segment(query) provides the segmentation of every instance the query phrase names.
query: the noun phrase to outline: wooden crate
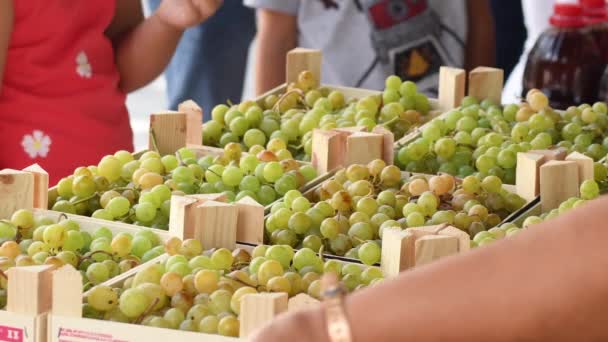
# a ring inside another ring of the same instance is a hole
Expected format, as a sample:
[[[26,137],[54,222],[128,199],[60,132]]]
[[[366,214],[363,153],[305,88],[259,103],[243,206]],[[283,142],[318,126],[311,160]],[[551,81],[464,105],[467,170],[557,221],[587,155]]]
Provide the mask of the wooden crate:
[[[0,341],[13,342],[42,342],[47,341],[46,337],[47,325],[47,314],[33,315],[18,314],[13,312],[0,310]]]
[[[33,214],[37,217],[44,217],[52,219],[56,221],[63,217],[70,219],[76,222],[80,225],[81,231],[92,233],[97,229],[101,227],[106,227],[115,235],[119,233],[126,233],[134,235],[144,229],[152,232],[158,236],[160,241],[163,242],[169,239],[172,235],[167,231],[157,229],[138,226],[115,221],[110,221],[72,214],[67,214],[45,209],[35,209]]]
[[[492,98],[496,103],[500,103],[504,80],[504,70],[485,67],[480,67],[473,70],[469,73],[468,88],[468,94],[475,97],[481,101],[486,98]],[[454,96],[449,99],[443,99],[452,106],[442,106],[443,112],[434,117],[442,119],[451,110],[459,107],[464,95],[464,86],[466,74],[453,69],[446,68],[441,71],[440,80],[440,97],[445,96]],[[430,120],[395,142],[395,148],[399,148],[412,142],[421,136],[421,132],[430,122]]]
[[[537,199],[533,199],[535,200],[530,201],[520,209],[512,213],[503,220],[501,224],[509,222],[513,222],[515,220],[535,205],[536,205]],[[345,262],[363,264],[358,260],[341,256],[336,256],[325,252],[324,257],[334,259],[340,260]],[[303,193],[304,198],[305,197],[314,204],[315,196],[315,191],[323,184],[321,183],[314,187]],[[423,176],[429,179],[434,175],[418,174],[402,171],[402,179],[407,180],[414,176]],[[513,185],[503,184],[503,189],[504,189],[512,193],[517,193],[516,187]],[[270,214],[267,214],[265,218],[266,220]],[[331,177],[327,179],[334,179]]]

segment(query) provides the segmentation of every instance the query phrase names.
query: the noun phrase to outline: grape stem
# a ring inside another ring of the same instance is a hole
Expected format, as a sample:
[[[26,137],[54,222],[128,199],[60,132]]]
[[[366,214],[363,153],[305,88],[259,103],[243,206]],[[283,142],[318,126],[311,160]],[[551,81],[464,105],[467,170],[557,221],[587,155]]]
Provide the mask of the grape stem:
[[[299,99],[303,98],[303,93],[301,90],[297,89],[292,89],[281,96],[277,101],[271,110],[278,111],[280,104],[290,95],[294,93],[298,94],[299,95]]]
[[[57,221],[57,223],[59,223],[63,220],[65,220],[69,219],[69,218],[66,213],[61,213],[58,218]]]
[[[224,277],[244,285],[248,287],[252,287],[259,291],[262,286],[263,285],[256,285],[250,284],[235,277],[229,275],[225,275]]]
[[[175,152],[175,155],[178,161],[180,166],[185,166],[185,164],[182,159],[180,154],[178,153],[180,152]]]
[[[152,145],[155,152],[160,153],[159,150],[155,133],[153,128],[150,128],[149,134],[151,139]]]
[[[153,308],[158,304],[159,300],[159,298],[155,298],[154,300],[142,314],[136,319],[134,323],[137,324],[139,324],[144,320],[142,319],[151,313]]]
[[[96,194],[98,193],[93,193],[95,194],[83,198],[73,202],[72,204],[75,205],[88,201],[100,195]]]
[[[103,251],[99,250],[101,251],[95,251],[79,259],[79,261],[76,268],[79,268],[83,262],[90,259],[96,254],[104,254],[108,256],[112,259],[113,259],[113,254],[109,253],[110,252]]]
[[[401,119],[398,116],[386,122],[381,124],[380,126],[387,127],[396,122]]]

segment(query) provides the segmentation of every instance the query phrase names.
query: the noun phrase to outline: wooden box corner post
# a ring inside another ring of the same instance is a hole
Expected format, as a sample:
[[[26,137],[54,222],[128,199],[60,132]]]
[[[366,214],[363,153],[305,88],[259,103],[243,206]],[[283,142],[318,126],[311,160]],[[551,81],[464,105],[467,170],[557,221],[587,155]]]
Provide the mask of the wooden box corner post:
[[[385,278],[394,277],[403,271],[415,267],[415,252],[414,248],[415,238],[411,232],[395,228],[388,228],[383,230],[381,257],[381,269]]]
[[[286,60],[286,84],[297,83],[299,74],[303,71],[310,71],[314,78],[313,88],[318,88],[320,84],[322,55],[321,51],[319,50],[300,48],[295,48],[287,53]]]
[[[440,68],[438,97],[440,110],[447,111],[454,109],[460,106],[465,95],[466,79],[466,71],[462,69],[441,66]]]
[[[149,149],[158,151],[162,155],[174,154],[179,149],[188,145],[202,145],[202,110],[191,103],[187,102],[180,106],[184,111],[175,112],[171,111],[160,113],[151,114],[150,118],[149,145]]]
[[[382,159],[389,165],[394,164],[394,145],[395,141],[394,134],[388,129],[383,126],[379,125],[373,128],[372,133],[378,134],[382,135],[383,139],[382,152]]]
[[[579,171],[578,164],[573,161],[550,161],[541,166],[540,171],[540,191],[542,212],[547,212],[553,209],[558,208],[561,203],[572,197],[577,197],[579,194]]]
[[[195,213],[197,206],[207,201],[226,202],[226,196],[222,194],[202,194],[198,195],[171,196],[171,206],[169,220],[169,231],[172,236],[175,236],[181,239],[190,239],[195,237],[194,231],[197,224],[196,219],[197,217]]]
[[[529,202],[536,198],[540,193],[540,168],[545,161],[545,157],[541,154],[517,152],[516,179],[516,193],[527,201]]]
[[[385,277],[392,277],[397,275],[402,271],[414,267],[423,265],[444,257],[468,251],[470,248],[470,238],[468,234],[452,226],[446,225],[431,226],[412,228],[404,231],[399,229],[385,229],[383,232],[381,266],[383,273]]]
[[[346,138],[346,154],[344,167],[345,167],[355,164],[366,164],[375,159],[384,159],[384,135],[373,133],[361,132],[357,132],[350,135]]]
[[[194,233],[194,237],[202,243],[204,250],[215,248],[226,248],[233,251],[236,247],[237,221],[239,211],[237,205],[214,201],[205,201],[194,209],[195,220]]]
[[[345,141],[349,133],[338,131],[326,131],[319,129],[313,129],[312,146],[312,157],[311,161],[318,174],[325,174],[343,165],[345,156]]]
[[[586,180],[594,180],[594,160],[587,156],[578,152],[573,152],[564,159],[567,161],[572,161],[577,163],[579,172],[579,185],[583,183]]]
[[[10,169],[0,170],[0,219],[8,219],[17,209],[33,209],[34,205],[35,191],[35,177],[33,173],[29,172]]]
[[[288,307],[288,293],[262,293],[260,294],[249,294],[244,296],[241,301],[240,312],[240,337],[246,337],[259,328],[260,328],[270,321],[280,313],[287,311]]]
[[[199,145],[199,146],[203,144],[203,134],[202,130],[203,118],[203,110],[194,100],[188,100],[183,102],[178,105],[178,111],[187,114],[187,140],[185,146],[192,145]]]
[[[61,316],[74,317],[82,317],[82,299],[83,293],[82,276],[79,271],[68,265],[53,272],[52,277],[52,287],[53,291],[52,302],[52,314]]]
[[[495,104],[500,104],[501,102],[504,80],[504,71],[500,69],[485,67],[477,67],[469,73],[468,95],[474,97],[480,101],[487,99],[491,99]]]
[[[256,201],[251,198],[246,196],[235,203],[238,209],[236,240],[243,243],[249,243],[258,245],[264,243],[264,207]]]
[[[47,172],[41,167],[37,164],[33,164],[22,170],[32,174],[34,178],[33,197],[33,207],[40,209],[48,209],[48,198],[49,180],[49,176]]]
[[[8,297],[7,302],[7,310],[10,312],[32,316],[36,316],[49,311],[52,306],[52,272],[55,266],[47,265],[40,266],[14,267],[9,269],[7,272],[9,279],[7,293]]]

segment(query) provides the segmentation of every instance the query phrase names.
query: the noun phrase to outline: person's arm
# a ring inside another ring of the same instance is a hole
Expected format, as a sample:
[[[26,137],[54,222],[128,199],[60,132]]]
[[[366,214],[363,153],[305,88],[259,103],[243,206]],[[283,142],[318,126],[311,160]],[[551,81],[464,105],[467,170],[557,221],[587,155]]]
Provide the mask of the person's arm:
[[[8,50],[9,42],[13,27],[14,19],[13,4],[13,0],[2,0],[0,3],[0,93],[2,90],[3,78]]]
[[[468,341],[608,341],[608,316],[604,313],[608,303],[608,255],[604,246],[608,240],[607,214],[608,197],[604,197],[554,219],[534,226],[516,236],[476,250],[403,273],[398,278],[355,293],[346,300],[346,309],[354,341]],[[319,307],[310,311],[288,314],[280,317],[262,330],[252,341],[257,342],[291,341],[328,341],[323,313]]]
[[[156,12],[144,20],[140,0],[122,0],[117,2],[115,17],[106,34],[113,42],[115,49],[115,59],[121,77],[120,88],[127,93],[142,87],[160,75],[169,62],[185,29],[198,24],[211,16],[221,4],[222,0],[164,0]]]
[[[465,67],[468,71],[479,66],[486,66],[493,67],[496,61],[495,32],[494,22],[489,2],[488,0],[467,0],[468,35],[467,39],[465,59]]]
[[[286,56],[287,52],[297,46],[297,20],[296,16],[272,10],[264,9],[258,9],[258,30],[255,57],[255,77],[256,93],[259,95],[285,82],[285,74]]]

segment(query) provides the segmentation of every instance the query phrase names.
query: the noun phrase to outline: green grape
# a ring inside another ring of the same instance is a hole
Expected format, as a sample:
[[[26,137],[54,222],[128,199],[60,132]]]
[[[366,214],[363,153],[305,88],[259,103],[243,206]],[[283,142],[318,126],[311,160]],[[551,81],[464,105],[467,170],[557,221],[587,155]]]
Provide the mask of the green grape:
[[[356,241],[352,241],[357,245],[364,241],[373,240],[373,231],[372,227],[369,223],[361,222],[353,224],[348,231],[348,235]]]
[[[214,315],[208,315],[210,316],[206,316],[201,319],[198,327],[198,331],[202,333],[212,334],[216,334],[218,333],[218,329],[219,321],[218,317]]]
[[[289,218],[288,225],[289,229],[293,231],[297,234],[305,234],[310,228],[312,224],[312,221],[309,216],[302,212],[296,212]]]
[[[234,258],[229,250],[224,248],[220,248],[214,252],[211,256],[211,260],[213,265],[214,265],[215,269],[221,270],[225,270],[229,269],[233,262]]]
[[[417,211],[413,211],[415,212],[412,212],[406,216],[406,222],[408,227],[419,227],[424,225],[425,221],[424,215]]]
[[[157,209],[153,204],[149,203],[144,203],[134,206],[134,207],[137,220],[141,222],[150,222],[155,218],[157,211]]]
[[[449,138],[441,138],[435,143],[434,150],[437,155],[442,158],[446,159],[450,159],[454,154],[456,150],[456,143],[453,139]]]
[[[295,177],[291,175],[287,174],[286,174],[282,176],[275,182],[274,188],[276,192],[280,195],[285,195],[288,191],[293,190],[297,188],[297,181]]]
[[[88,281],[96,285],[106,281],[110,278],[110,272],[106,265],[99,263],[93,263],[88,267],[86,271],[86,275],[88,279]]]
[[[590,200],[595,198],[599,196],[599,187],[597,183],[593,180],[586,180],[581,184],[580,189],[580,193],[582,198],[586,200]]]
[[[118,293],[108,286],[94,286],[87,294],[87,303],[96,310],[103,311],[110,311],[118,305]]]
[[[118,159],[113,156],[105,156],[100,162],[97,167],[97,171],[99,175],[106,178],[109,182],[113,182],[119,179],[121,174],[122,168],[122,164]]]
[[[283,174],[283,169],[280,163],[276,162],[269,162],[264,166],[263,171],[263,176],[266,181],[270,182],[274,182],[278,180]]]
[[[257,129],[250,129],[244,134],[243,141],[248,148],[253,146],[256,145],[265,145],[266,141],[266,135],[261,130]]]
[[[150,299],[146,294],[144,290],[137,288],[131,288],[124,291],[120,297],[119,302],[119,308],[121,312],[125,315],[130,318],[135,318],[141,316],[150,305]]]
[[[67,234],[63,225],[57,224],[47,226],[43,233],[43,239],[44,243],[48,245],[48,247],[53,248],[57,248],[63,245]]]
[[[129,212],[130,207],[130,203],[128,199],[124,197],[120,196],[111,199],[106,206],[105,209],[112,217],[117,218],[121,217],[125,215]]]
[[[222,180],[226,185],[231,186],[238,186],[243,178],[243,173],[241,169],[237,167],[233,166],[226,167],[222,174]]]
[[[267,205],[275,201],[276,197],[276,193],[274,189],[271,187],[267,185],[262,185],[257,193],[258,200],[259,200],[261,204],[266,205]]]
[[[260,183],[257,177],[249,175],[244,177],[243,177],[239,185],[239,189],[242,190],[250,190],[248,191],[256,192],[260,190]]]
[[[290,246],[282,245],[277,245],[268,247],[265,253],[265,258],[268,260],[275,260],[281,263],[283,268],[289,268],[292,259],[296,260],[295,259],[293,250]]]
[[[372,265],[380,261],[381,253],[380,247],[377,243],[373,242],[367,242],[362,244],[358,251],[358,257],[364,264],[368,265]]]

